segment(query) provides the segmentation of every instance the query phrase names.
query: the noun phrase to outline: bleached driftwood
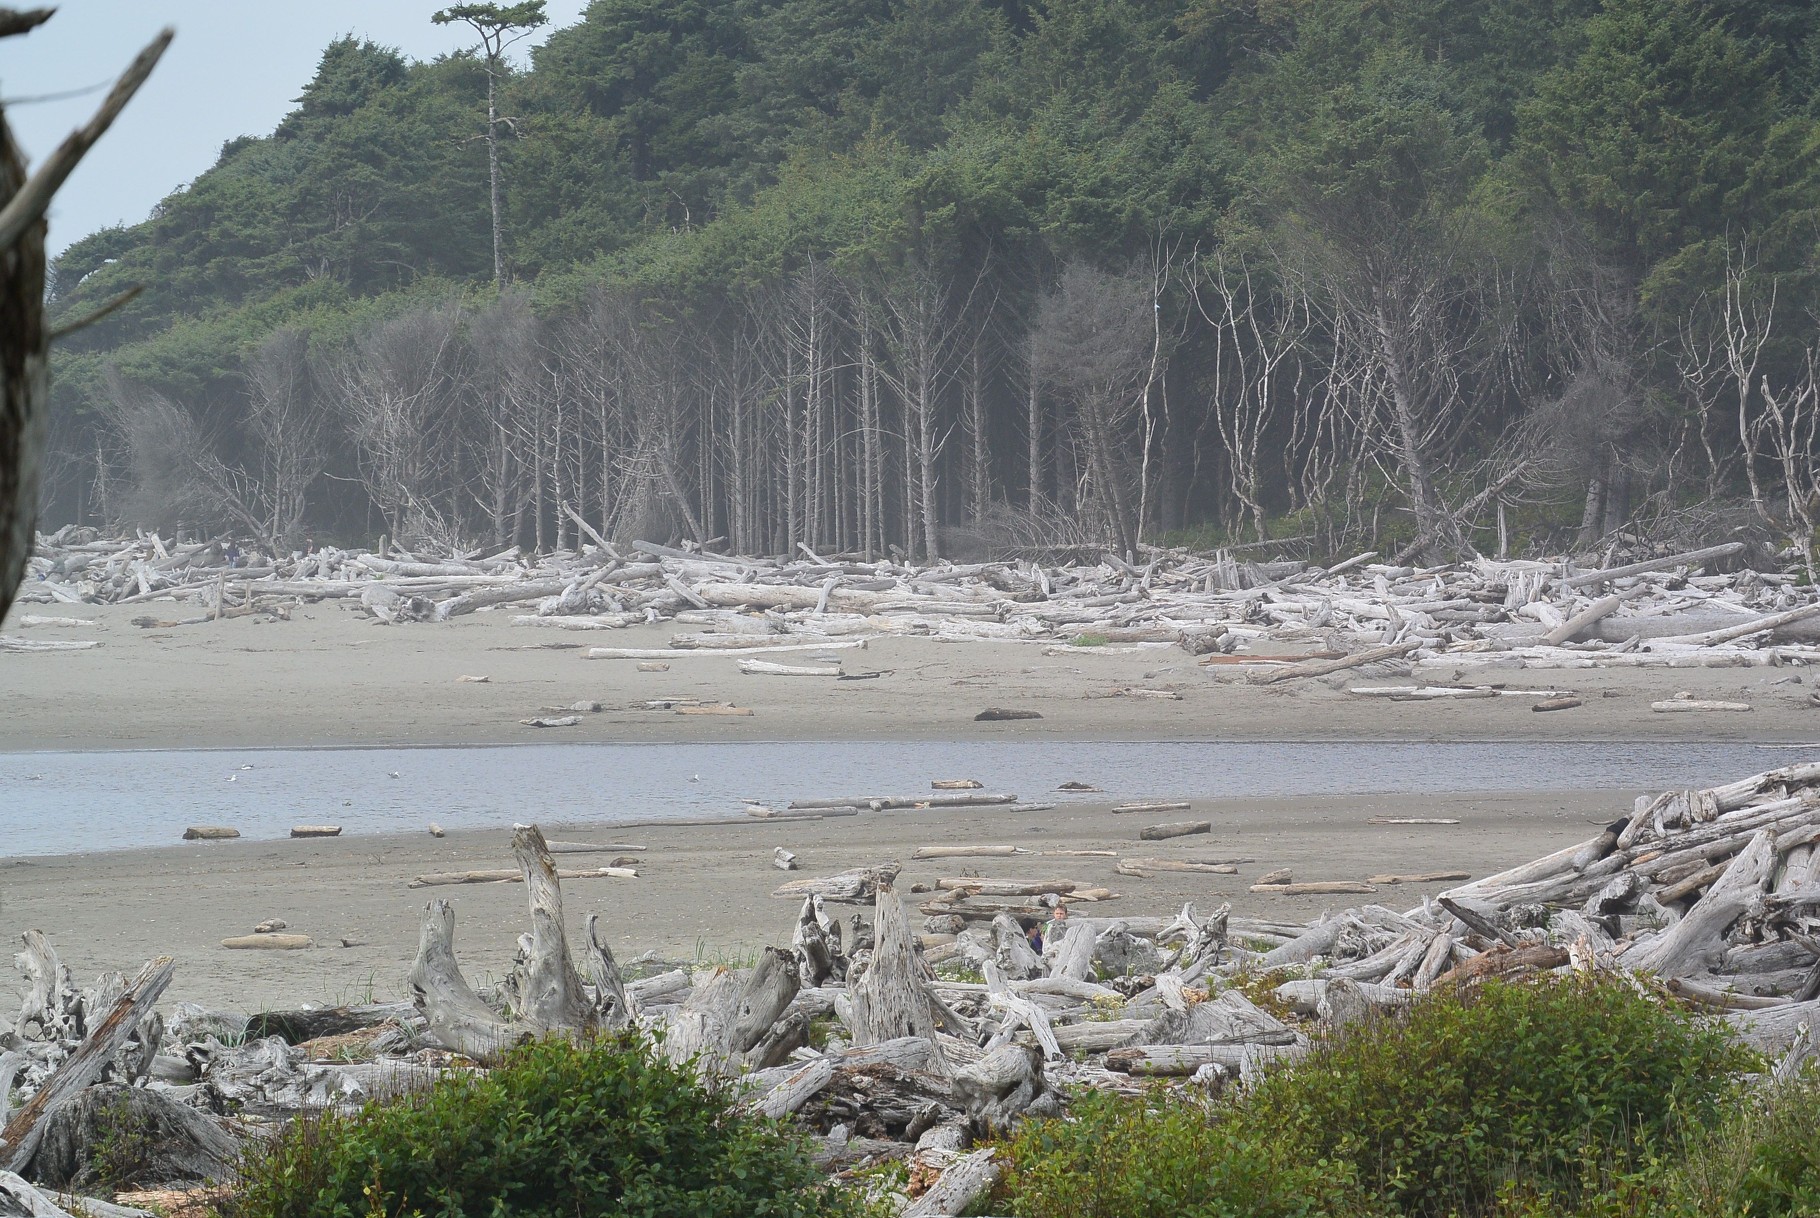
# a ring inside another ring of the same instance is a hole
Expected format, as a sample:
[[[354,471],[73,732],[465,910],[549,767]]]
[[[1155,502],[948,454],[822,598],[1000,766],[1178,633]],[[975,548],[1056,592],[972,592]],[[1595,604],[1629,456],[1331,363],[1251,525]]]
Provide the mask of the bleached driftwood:
[[[31,1099],[9,1119],[0,1135],[0,1150],[6,1170],[22,1171],[29,1165],[44,1133],[44,1118],[99,1078],[109,1068],[166,989],[175,970],[175,961],[165,956],[149,962],[115,999],[105,1016],[87,1031],[81,1043]]]

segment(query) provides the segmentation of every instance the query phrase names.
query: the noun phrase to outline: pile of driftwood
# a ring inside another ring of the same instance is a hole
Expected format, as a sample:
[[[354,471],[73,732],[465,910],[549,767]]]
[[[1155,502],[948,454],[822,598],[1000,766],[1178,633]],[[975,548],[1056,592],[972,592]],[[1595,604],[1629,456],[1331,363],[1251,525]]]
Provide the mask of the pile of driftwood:
[[[1092,892],[1068,881],[1023,883],[958,876],[939,880],[919,932],[889,864],[797,883],[802,899],[790,945],[763,949],[750,967],[661,965],[632,980],[618,965],[594,916],[572,949],[553,852],[535,826],[519,826],[512,841],[532,920],[511,973],[496,987],[474,988],[453,952],[454,907],[440,899],[427,904],[407,1004],[238,1016],[179,1006],[168,1024],[151,1009],[171,976],[171,961],[154,961],[131,983],[113,975],[78,993],[43,937],[29,933],[18,962],[30,988],[0,1056],[0,1072],[25,1101],[0,1132],[0,1167],[50,1187],[79,1186],[111,1105],[126,1103],[157,1129],[170,1178],[221,1177],[250,1124],[426,1085],[449,1069],[483,1069],[519,1042],[634,1026],[661,1032],[660,1051],[738,1089],[748,1110],[803,1125],[830,1172],[901,1158],[910,1165],[903,1214],[959,1214],[993,1184],[998,1169],[979,1141],[1028,1117],[1061,1112],[1064,1088],[1226,1087],[1304,1054],[1324,1036],[1437,988],[1549,971],[1613,971],[1720,1014],[1740,1038],[1780,1058],[1778,1073],[1796,1069],[1814,1047],[1809,1030],[1820,1016],[1820,763],[1804,763],[1710,789],[1648,797],[1593,838],[1399,911],[1366,904],[1303,925],[1242,918],[1189,903],[1171,916],[1097,916]],[[1027,931],[1064,894],[1073,916],[1048,922],[1039,952]],[[871,908],[871,921],[832,913],[841,904]],[[0,1190],[32,1186],[0,1176]]]
[[[1334,672],[1373,660],[1436,661],[1459,667],[1581,668],[1638,665],[1749,665],[1820,657],[1820,599],[1793,575],[1757,572],[1701,573],[1740,559],[1741,542],[1586,571],[1567,561],[1489,561],[1422,569],[1375,563],[1370,553],[1325,568],[1300,562],[1255,564],[1160,550],[1140,566],[1106,555],[1099,563],[1050,566],[1029,562],[911,565],[818,556],[805,548],[795,560],[750,558],[634,542],[623,552],[600,538],[580,552],[438,556],[325,549],[295,557],[231,556],[222,542],[170,544],[153,535],[109,540],[73,526],[41,539],[19,599],[38,603],[127,604],[174,598],[199,603],[201,615],[141,618],[147,625],[170,626],[250,613],[281,613],[300,600],[342,599],[381,622],[441,621],[481,610],[517,605],[514,625],[593,632],[667,621],[684,627],[665,648],[591,648],[589,658],[653,659],[684,649],[740,654],[859,645],[866,638],[916,634],[946,640],[1022,641],[1081,651],[1178,645],[1217,664],[1258,663],[1251,679],[1269,681]],[[1496,696],[1488,686],[1359,687],[1361,697]],[[759,663],[745,670],[772,676],[843,676],[838,666]],[[1303,645],[1303,663],[1253,654],[1260,643]]]
[[[674,971],[628,986],[590,918],[579,968],[561,933],[561,896],[536,829],[520,828],[514,845],[531,891],[532,930],[502,991],[510,1023],[465,984],[450,948],[454,916],[445,902],[430,905],[412,983],[432,1037],[483,1063],[514,1042],[555,1031],[639,1024],[665,1029],[664,1049],[740,1086],[752,1111],[795,1118],[815,1133],[831,1169],[907,1158],[915,1185],[934,1183],[905,1213],[958,1214],[995,1179],[990,1149],[969,1151],[974,1142],[1027,1116],[1057,1113],[1065,1085],[1137,1090],[1162,1077],[1216,1089],[1303,1054],[1322,1036],[1437,987],[1546,971],[1599,970],[1654,976],[1672,995],[1723,1012],[1739,1035],[1795,1068],[1812,1048],[1807,1029],[1820,1014],[1820,763],[1780,769],[1710,790],[1663,793],[1587,841],[1401,911],[1370,905],[1294,926],[1186,907],[1168,918],[1076,915],[1051,923],[1040,953],[1026,932],[1059,893],[1072,902],[1095,895],[1067,882],[1000,883],[966,876],[941,880],[919,935],[887,864],[797,885],[805,894],[790,948],[767,948],[752,968]],[[872,905],[873,922],[841,922],[828,911],[835,902]]]

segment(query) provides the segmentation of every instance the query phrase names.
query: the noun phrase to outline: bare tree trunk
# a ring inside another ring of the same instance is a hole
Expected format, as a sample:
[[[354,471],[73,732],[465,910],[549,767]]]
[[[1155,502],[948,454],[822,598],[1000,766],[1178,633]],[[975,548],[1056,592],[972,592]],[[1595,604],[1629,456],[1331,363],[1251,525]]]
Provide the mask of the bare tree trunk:
[[[923,552],[926,561],[935,561],[939,556],[939,543],[937,535],[938,508],[937,501],[938,477],[936,467],[938,444],[936,433],[934,392],[929,377],[918,377],[916,391],[917,455]]]
[[[65,140],[33,175],[27,176],[23,155],[0,111],[0,619],[6,615],[22,579],[33,545],[49,407],[49,333],[44,317],[46,212],[56,191],[148,77],[173,36],[167,28],[137,56],[88,123]],[[52,16],[52,9],[26,11],[0,10],[0,37],[25,34]]]
[[[1380,308],[1374,318],[1390,396],[1390,403],[1400,461],[1410,485],[1411,504],[1416,519],[1418,548],[1423,555],[1434,558],[1438,548],[1457,539],[1452,519],[1440,506],[1426,452],[1419,417],[1403,355]]]
[[[1041,410],[1041,375],[1037,360],[1035,341],[1028,344],[1026,376],[1026,428],[1028,479],[1028,503],[1031,510],[1036,510],[1044,500],[1043,449],[1044,422]]]
[[[502,203],[498,135],[499,120],[496,104],[496,74],[497,64],[489,63],[487,69],[487,100],[488,114],[486,138],[488,152],[490,183],[490,198],[494,279],[496,285],[504,283],[502,223]]]
[[[1609,456],[1601,456],[1596,473],[1588,479],[1584,508],[1578,539],[1578,546],[1582,551],[1589,550],[1597,544],[1605,516],[1606,474],[1609,468]]]
[[[15,240],[0,250],[0,619],[7,613],[33,548],[41,471],[41,457],[48,429],[48,333],[42,311],[45,283],[45,224],[38,218]],[[25,163],[8,125],[0,117],[0,201],[14,199],[26,181]]]
[[[984,388],[979,336],[976,337],[969,356],[968,376],[964,386],[963,419],[969,443],[969,511],[972,521],[977,523],[985,517],[991,498],[984,405]]]
[[[861,504],[861,550],[869,562],[883,546],[883,460],[877,373],[874,361],[871,324],[868,302],[861,300],[859,307],[859,363],[862,465]]]

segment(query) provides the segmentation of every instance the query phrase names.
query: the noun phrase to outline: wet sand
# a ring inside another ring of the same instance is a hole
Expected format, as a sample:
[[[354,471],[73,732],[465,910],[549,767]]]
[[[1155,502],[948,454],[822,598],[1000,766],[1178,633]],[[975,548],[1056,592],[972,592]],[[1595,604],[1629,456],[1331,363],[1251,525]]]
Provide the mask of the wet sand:
[[[1107,806],[1066,806],[1049,812],[892,811],[814,821],[662,828],[546,823],[552,838],[641,845],[637,879],[567,880],[564,910],[574,937],[589,913],[601,913],[621,961],[650,950],[669,960],[741,960],[765,944],[788,944],[799,902],[770,896],[781,882],[891,860],[904,863],[899,889],[961,875],[1070,879],[1112,888],[1118,899],[1073,906],[1077,916],[1168,915],[1192,899],[1204,910],[1228,900],[1236,913],[1301,921],[1326,910],[1374,901],[1405,910],[1446,884],[1382,886],[1375,895],[1302,897],[1251,894],[1246,888],[1265,871],[1289,865],[1298,880],[1359,880],[1375,874],[1460,869],[1483,875],[1586,837],[1630,807],[1630,792],[1197,801],[1189,813],[1112,814]],[[131,969],[155,954],[172,954],[180,963],[170,998],[240,1009],[400,998],[425,902],[441,896],[456,906],[456,951],[472,981],[496,980],[509,970],[517,936],[528,928],[525,888],[516,882],[410,889],[419,873],[512,867],[508,830],[465,833],[266,842],[202,842],[151,850],[9,860],[0,864],[0,937],[35,927],[46,930],[81,985],[105,968]],[[1211,861],[1246,859],[1235,876],[1163,873],[1149,879],[1116,876],[1112,859],[1044,851],[1115,849],[1122,856]],[[218,942],[271,917],[316,940],[312,950],[277,952],[223,949]],[[915,846],[1014,843],[1033,852],[1015,857],[909,861]],[[1136,840],[1144,823],[1192,818],[1213,821],[1213,833],[1154,843]],[[1370,825],[1376,815],[1458,818],[1458,825]],[[787,875],[770,866],[777,845],[796,852],[801,870]],[[563,868],[602,865],[608,856],[563,855]]]

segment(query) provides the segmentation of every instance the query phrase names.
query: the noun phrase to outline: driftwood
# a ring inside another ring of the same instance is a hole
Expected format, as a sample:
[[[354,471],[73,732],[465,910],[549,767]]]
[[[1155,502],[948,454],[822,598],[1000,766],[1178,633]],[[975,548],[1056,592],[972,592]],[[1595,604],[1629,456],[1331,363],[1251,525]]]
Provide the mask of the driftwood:
[[[563,941],[559,875],[537,830],[522,826],[513,836],[534,922],[499,996],[511,1017],[472,992],[454,962],[452,910],[431,902],[411,980],[431,1037],[487,1062],[516,1040],[627,1024],[663,1030],[663,1051],[739,1089],[744,1108],[799,1123],[821,1137],[830,1166],[912,1153],[919,1184],[957,1161],[974,1137],[1003,1135],[1023,1119],[1060,1110],[1047,1074],[1138,1094],[1146,1077],[1211,1086],[1291,1063],[1320,1031],[1342,1029],[1435,989],[1567,969],[1652,971],[1681,998],[1723,1013],[1736,1034],[1783,1056],[1777,1071],[1795,1070],[1808,1048],[1820,977],[1820,763],[1791,766],[1704,790],[1662,792],[1578,844],[1447,890],[1404,911],[1367,903],[1307,924],[1184,907],[1172,918],[1083,916],[1105,892],[1075,882],[942,876],[923,956],[887,865],[848,874],[871,882],[872,923],[835,921],[820,895],[802,896],[790,950],[765,949],[751,968],[676,969],[627,984],[594,917],[577,960]],[[268,1013],[239,1022],[189,1008],[176,1011],[177,1049],[160,1052],[161,1027],[147,1020],[136,1045],[129,1036],[95,1076],[199,1088],[206,1101],[262,1115],[353,1104],[386,1090],[427,1084],[435,1070],[397,1057],[416,1021],[396,1007]],[[0,1056],[0,1086],[14,1079],[33,1104],[70,1038],[90,1035],[85,1012],[111,1010],[130,987],[109,978],[78,994],[48,942],[28,936],[18,964],[29,982],[18,1047]],[[288,1039],[366,1035],[392,1056],[353,1065],[310,1060]],[[1049,922],[1041,956],[1031,949],[1029,921],[1050,919],[1044,904],[979,894],[1065,893],[1073,914]],[[984,984],[937,979],[928,964],[940,954],[981,972]],[[1244,997],[1256,977],[1268,978],[1287,1013],[1280,1020]],[[1286,874],[1265,893],[1371,889],[1352,880],[1297,884]],[[1374,884],[1454,882],[1461,872],[1374,875]],[[1232,861],[1124,859],[1156,867],[1228,868]],[[810,1023],[832,1015],[839,1023],[819,1049],[810,1046]]]
[[[512,1018],[506,1021],[476,995],[461,973],[453,953],[453,910],[446,901],[430,901],[422,924],[418,955],[409,979],[416,1006],[436,1038],[446,1046],[481,1061],[493,1061],[513,1045],[555,1032],[574,1034],[623,1021],[623,994],[588,993],[573,962],[564,930],[562,902],[557,872],[538,828],[521,824],[513,832],[513,846],[528,893],[532,930],[522,943],[518,960],[502,988],[511,1000]],[[590,925],[590,953],[597,958],[604,950]]]
[[[0,1148],[6,1170],[22,1172],[30,1163],[45,1130],[45,1118],[97,1080],[109,1068],[169,984],[176,964],[167,956],[149,962],[113,1002],[110,1010],[86,1035],[74,1052],[60,1065],[47,1083],[16,1113],[11,1116],[0,1135]]]
[[[790,881],[773,891],[773,897],[796,899],[811,896],[844,903],[862,903],[873,898],[882,884],[895,874],[895,867],[870,867],[854,869],[834,876]]]
[[[239,1143],[211,1118],[159,1091],[113,1083],[89,1086],[45,1116],[43,1131],[34,1154],[21,1174],[52,1188],[79,1190],[101,1185],[107,1187],[189,1184],[230,1179],[241,1156]],[[133,1173],[130,1178],[97,1179],[95,1166],[99,1149],[111,1140],[121,1138],[123,1129],[132,1129],[144,1156],[128,1158]]]
[[[1182,836],[1211,833],[1211,821],[1191,821],[1169,823],[1150,826],[1140,829],[1138,836],[1139,840],[1148,841],[1167,840]]]
[[[412,888],[477,884],[524,882],[526,878],[522,869],[485,869],[472,871],[426,874],[415,877],[407,886]],[[588,869],[566,869],[555,873],[559,879],[637,878],[638,873],[635,868],[618,864]]]
[[[933,1058],[941,1066],[946,1060],[936,1041],[938,1001],[931,992],[917,953],[908,917],[888,875],[882,875],[877,882],[873,929],[875,942],[869,963],[851,980],[852,1016],[850,1024],[854,1046],[875,1044],[904,1036],[924,1038],[937,1047]]]
[[[953,1077],[953,1096],[981,1134],[1004,1132],[1046,1093],[1042,1053],[1033,1047],[1008,1042],[989,1052],[979,1060],[956,1071]]]
[[[1370,663],[1399,658],[1419,648],[1422,644],[1418,641],[1373,648],[1340,658],[1310,660],[1273,670],[1257,673],[1248,678],[1253,684],[1268,685],[1288,680],[1321,676]]]
[[[1772,877],[1776,857],[1774,832],[1768,828],[1757,830],[1747,847],[1727,864],[1712,886],[1675,925],[1667,930],[1655,943],[1636,949],[1637,958],[1628,964],[1665,975],[1681,975],[1718,959],[1724,953],[1724,932],[1761,897],[1764,886]]]
[[[971,895],[998,896],[1038,896],[1048,894],[1068,894],[1089,886],[1073,880],[1059,879],[1027,881],[964,876],[939,878],[937,882],[939,888],[950,891],[963,891]]]
[[[921,860],[966,857],[1010,857],[1031,853],[1025,848],[1013,845],[976,845],[972,846],[922,846],[915,849],[910,857],[915,860]]]
[[[995,1151],[989,1147],[960,1159],[946,1169],[939,1180],[920,1198],[903,1211],[902,1218],[933,1218],[963,1214],[996,1184],[1003,1169],[994,1160]]]
[[[1685,566],[1693,566],[1736,555],[1745,548],[1742,542],[1733,542],[1689,552],[1651,559],[1618,567],[1575,575],[1562,582],[1569,588],[1588,586],[1645,573]]]
[[[664,662],[684,653],[755,659],[750,672],[849,679],[880,674],[842,672],[826,660],[778,664],[779,654],[864,647],[871,638],[910,633],[955,640],[1028,640],[1079,655],[1181,644],[1265,683],[1326,674],[1384,659],[1460,672],[1449,685],[1421,681],[1372,695],[1415,700],[1542,695],[1461,681],[1476,666],[1566,668],[1685,664],[1759,664],[1783,657],[1772,644],[1820,642],[1820,596],[1780,573],[1698,574],[1696,564],[1737,553],[1723,547],[1659,557],[1571,576],[1564,562],[1489,562],[1423,569],[1368,562],[1268,573],[1266,567],[1161,550],[1142,568],[1104,557],[1054,568],[1006,563],[912,565],[715,555],[638,542],[645,561],[628,561],[602,544],[537,556],[377,555],[331,548],[235,570],[222,565],[220,543],[169,544],[154,536],[102,540],[91,530],[66,529],[40,540],[26,597],[61,604],[118,603],[163,596],[197,601],[207,616],[245,611],[225,604],[220,590],[231,582],[252,605],[282,611],[281,599],[351,598],[390,620],[446,620],[487,604],[536,601],[522,624],[578,629],[615,628],[646,619],[706,628],[677,632],[667,648],[585,648],[584,656]],[[1302,640],[1317,629],[1348,654],[1318,654],[1290,664],[1248,650],[1255,642]],[[749,709],[671,703],[664,709],[691,714],[744,715]],[[1083,632],[1102,633],[1119,648],[1072,647],[1068,642]],[[1173,697],[1171,688],[1115,690],[1126,697]],[[1040,709],[991,708],[986,715],[1038,716]],[[739,612],[765,609],[762,622]]]
[[[220,941],[223,948],[234,950],[305,950],[315,947],[314,940],[308,935],[269,932],[224,938]]]

